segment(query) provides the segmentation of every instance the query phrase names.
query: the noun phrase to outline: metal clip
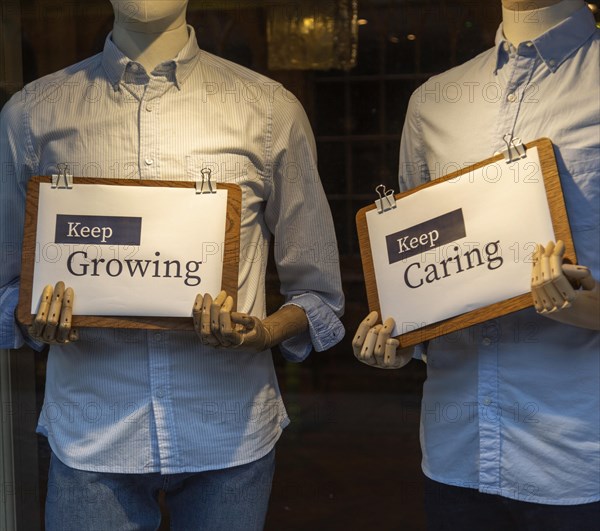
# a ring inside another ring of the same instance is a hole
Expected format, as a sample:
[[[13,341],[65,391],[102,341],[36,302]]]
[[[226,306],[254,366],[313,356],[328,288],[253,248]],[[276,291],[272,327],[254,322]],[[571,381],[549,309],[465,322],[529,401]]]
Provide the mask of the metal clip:
[[[387,190],[384,184],[379,184],[375,190],[380,198],[374,201],[376,206],[379,214],[390,210],[396,208],[396,203],[394,199],[394,190],[392,189]]]
[[[508,148],[502,152],[502,154],[506,160],[510,163],[522,158],[526,157],[526,149],[522,142],[520,138],[513,138],[512,134],[508,133],[502,138]]]
[[[201,170],[202,180],[200,181],[196,181],[196,194],[216,193],[216,190],[213,190],[211,179],[211,170],[208,168],[204,168]],[[208,190],[204,191],[205,183],[207,184]]]
[[[58,164],[57,166],[58,174],[52,174],[52,180],[51,189],[71,189],[73,186],[73,175],[68,172],[69,168],[67,164]]]

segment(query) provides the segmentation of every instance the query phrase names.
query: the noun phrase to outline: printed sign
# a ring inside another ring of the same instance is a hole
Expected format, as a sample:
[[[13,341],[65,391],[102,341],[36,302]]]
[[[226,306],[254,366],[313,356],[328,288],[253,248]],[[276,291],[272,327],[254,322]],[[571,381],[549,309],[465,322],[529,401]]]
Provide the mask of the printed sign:
[[[228,190],[219,189],[213,194],[196,194],[194,188],[179,188],[146,186],[76,185],[71,189],[53,189],[49,183],[40,183],[31,307],[32,314],[37,313],[38,297],[45,285],[53,285],[60,280],[75,291],[74,311],[75,315],[189,317],[197,293],[217,293],[221,290]]]
[[[386,236],[389,263],[392,264],[396,262],[413,256],[462,238],[466,235],[462,209],[458,209],[396,233]]]
[[[90,244],[135,245],[140,245],[141,233],[141,217],[101,216],[77,215],[67,215],[57,214],[56,219],[55,243],[73,244],[78,243]]]
[[[457,177],[402,197],[395,208],[380,214],[375,208],[365,212],[379,303],[383,318],[394,317],[396,324],[394,335],[398,336],[446,319],[529,292],[532,256],[537,243],[545,243],[555,238],[537,147],[527,150],[527,158],[509,163],[503,159],[462,174]]]

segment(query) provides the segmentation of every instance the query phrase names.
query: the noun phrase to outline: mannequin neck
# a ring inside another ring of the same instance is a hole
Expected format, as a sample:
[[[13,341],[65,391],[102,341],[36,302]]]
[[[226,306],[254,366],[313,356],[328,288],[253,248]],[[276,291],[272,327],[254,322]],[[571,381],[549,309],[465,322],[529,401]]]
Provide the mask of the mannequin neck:
[[[146,72],[151,73],[158,64],[176,57],[186,44],[189,37],[185,19],[180,19],[166,28],[162,28],[149,24],[133,24],[121,25],[116,21],[113,28],[112,39],[115,45],[130,59],[139,63],[145,68]]]
[[[522,42],[533,40],[555,26],[585,5],[583,0],[532,0],[526,1],[502,0],[503,31],[506,38],[512,45],[517,46]]]

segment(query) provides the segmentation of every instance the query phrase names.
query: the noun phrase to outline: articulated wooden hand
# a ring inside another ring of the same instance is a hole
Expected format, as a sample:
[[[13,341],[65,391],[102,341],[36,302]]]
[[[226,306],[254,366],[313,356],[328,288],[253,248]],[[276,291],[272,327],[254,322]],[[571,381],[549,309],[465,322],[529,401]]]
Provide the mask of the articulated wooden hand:
[[[565,250],[564,243],[560,240],[555,243],[550,241],[545,247],[539,243],[533,257],[531,289],[535,309],[540,314],[561,322],[585,328],[600,329],[600,292],[598,283],[592,276],[588,268],[583,266],[562,263]]]
[[[301,307],[291,305],[285,306],[263,320],[247,314],[233,311],[233,298],[222,290],[213,301],[211,294],[198,294],[194,303],[193,312],[194,327],[203,344],[209,345],[217,348],[233,348],[256,352],[261,352],[280,343],[284,340],[299,334],[308,328],[308,322],[304,311]]]
[[[41,296],[38,311],[34,320],[29,329],[29,335],[35,340],[50,344],[65,344],[78,339],[78,333],[76,329],[72,329],[72,314],[74,298],[74,292],[72,288],[65,289],[65,283],[59,280],[53,289],[52,285],[47,285],[44,289]]]
[[[412,356],[412,349],[398,349],[399,344],[398,340],[390,337],[391,333],[395,326],[394,318],[387,318],[383,324],[376,324],[378,319],[378,313],[374,310],[362,321],[358,327],[352,343],[354,354],[357,359],[365,364],[379,368],[388,369],[392,369],[401,368],[409,362]]]

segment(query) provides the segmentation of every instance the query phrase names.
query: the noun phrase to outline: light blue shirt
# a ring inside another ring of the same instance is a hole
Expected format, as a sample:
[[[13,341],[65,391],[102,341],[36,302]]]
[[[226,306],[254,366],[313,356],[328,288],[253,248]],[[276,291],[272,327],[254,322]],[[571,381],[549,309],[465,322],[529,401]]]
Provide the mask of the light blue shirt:
[[[549,504],[581,504],[599,500],[600,458],[599,445],[600,333],[557,323],[528,309],[448,335],[421,346],[427,355],[427,379],[424,385],[421,424],[422,465],[425,475],[435,480],[520,500]],[[497,151],[505,149],[503,135],[510,133],[526,142],[548,136],[553,142],[579,264],[587,265],[596,279],[600,279],[599,241],[600,212],[600,38],[592,15],[586,6],[542,36],[515,49],[504,38],[500,26],[494,48],[441,75],[432,78],[412,95],[402,137],[400,159],[400,188],[407,189],[492,156]],[[536,242],[522,242],[521,248],[504,252],[531,253]]]
[[[0,273],[1,347],[16,348],[24,341],[12,318],[17,296],[26,182],[31,175],[56,173],[58,163],[67,163],[74,176],[200,180],[203,167],[211,166],[213,180],[241,185],[242,207],[238,310],[263,318],[265,314],[265,276],[270,238],[274,236],[274,256],[285,301],[305,309],[309,322],[309,332],[281,344],[286,358],[300,362],[312,349],[325,350],[341,340],[345,332],[340,321],[344,303],[333,222],[317,171],[314,139],[306,115],[295,97],[274,81],[199,49],[192,28],[189,41],[174,61],[163,62],[149,76],[140,65],[127,59],[108,38],[102,53],[31,84],[15,95],[2,111],[0,130],[0,245],[3,253]],[[78,342],[50,348],[47,370],[46,393],[38,427],[62,462],[83,470],[129,473],[155,472],[174,473],[223,468],[254,461],[270,451],[289,420],[280,395],[270,351],[255,354],[204,347],[194,333],[106,329],[81,329]]]

